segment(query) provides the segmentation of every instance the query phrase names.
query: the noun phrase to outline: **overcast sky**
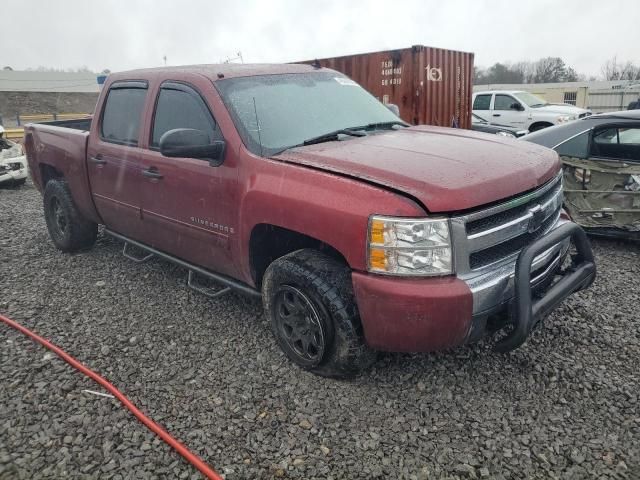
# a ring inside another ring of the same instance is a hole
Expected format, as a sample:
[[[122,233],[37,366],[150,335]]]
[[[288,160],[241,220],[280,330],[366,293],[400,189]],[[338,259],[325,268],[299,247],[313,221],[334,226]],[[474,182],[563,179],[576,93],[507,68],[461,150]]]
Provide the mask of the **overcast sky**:
[[[0,31],[1,49],[0,62],[17,70],[37,67],[74,68],[86,66],[98,72],[108,67],[112,71],[162,65],[165,54],[169,65],[219,62],[241,52],[245,62],[285,62],[404,47],[418,44],[474,52],[476,66],[488,66],[498,61],[534,60],[546,56],[560,56],[580,73],[598,75],[605,60],[613,56],[640,64],[640,0],[406,0],[367,1],[331,0],[226,0],[72,0],[66,1],[31,0],[14,2],[4,10]]]

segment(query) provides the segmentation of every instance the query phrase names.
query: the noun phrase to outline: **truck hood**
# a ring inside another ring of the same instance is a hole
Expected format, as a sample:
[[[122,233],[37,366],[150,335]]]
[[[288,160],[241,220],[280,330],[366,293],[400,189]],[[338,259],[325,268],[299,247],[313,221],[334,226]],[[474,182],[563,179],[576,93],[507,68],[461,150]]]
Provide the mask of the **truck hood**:
[[[274,159],[307,166],[362,179],[406,194],[420,201],[429,212],[441,213],[465,210],[481,206],[514,196],[542,185],[556,174],[560,168],[559,156],[552,150],[527,142],[465,130],[426,126],[419,126],[378,133],[363,137],[293,148],[274,156]]]
[[[544,106],[532,108],[532,111],[542,112],[550,114],[567,115],[578,115],[589,112],[589,110],[574,106],[565,104],[548,104]]]

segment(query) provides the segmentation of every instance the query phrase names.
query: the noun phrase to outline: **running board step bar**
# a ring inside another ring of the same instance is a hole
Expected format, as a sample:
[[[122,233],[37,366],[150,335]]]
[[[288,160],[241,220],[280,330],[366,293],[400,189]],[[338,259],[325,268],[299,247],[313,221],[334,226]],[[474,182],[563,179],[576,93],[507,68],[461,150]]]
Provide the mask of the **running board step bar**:
[[[217,298],[231,291],[231,287],[227,286],[217,290],[197,284],[194,280],[195,274],[193,270],[189,270],[187,282],[187,286],[196,292],[206,296],[210,298]]]
[[[253,287],[227,276],[212,272],[173,256],[160,251],[154,248],[107,229],[105,229],[104,233],[124,242],[125,246],[122,254],[139,264],[155,256],[161,258],[188,270],[189,274],[187,285],[194,290],[211,298],[215,298],[232,290],[254,297],[261,297],[261,293]],[[194,280],[195,275],[201,276],[207,279],[224,285],[223,289],[217,290],[210,289],[197,284]],[[129,254],[125,254],[127,247],[128,244],[147,253],[146,257],[134,257]]]
[[[135,262],[136,263],[143,263],[149,260],[154,257],[154,253],[148,253],[146,256],[142,257],[137,257],[133,255],[127,251],[127,247],[131,244],[127,241],[125,241],[122,253],[122,255],[126,258]]]

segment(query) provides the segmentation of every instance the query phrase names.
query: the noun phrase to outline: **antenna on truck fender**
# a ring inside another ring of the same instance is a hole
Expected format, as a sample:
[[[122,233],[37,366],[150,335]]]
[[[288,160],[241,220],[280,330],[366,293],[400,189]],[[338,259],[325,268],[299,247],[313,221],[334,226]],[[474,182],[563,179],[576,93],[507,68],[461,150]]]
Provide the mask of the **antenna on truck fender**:
[[[261,139],[261,131],[260,124],[257,113],[256,102],[255,97],[253,97],[254,111],[256,122],[259,141],[260,149],[260,156],[263,156],[263,147]]]

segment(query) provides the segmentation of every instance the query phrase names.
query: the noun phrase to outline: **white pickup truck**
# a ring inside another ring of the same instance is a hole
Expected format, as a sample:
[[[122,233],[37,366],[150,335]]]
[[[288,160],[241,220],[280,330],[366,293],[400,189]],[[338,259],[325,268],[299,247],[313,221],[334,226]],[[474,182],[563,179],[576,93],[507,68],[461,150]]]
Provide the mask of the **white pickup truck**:
[[[532,132],[554,125],[564,123],[591,115],[591,111],[568,104],[549,104],[543,99],[529,92],[523,91],[508,91],[499,90],[495,91],[484,91],[473,93],[473,113],[490,123],[497,123]]]

